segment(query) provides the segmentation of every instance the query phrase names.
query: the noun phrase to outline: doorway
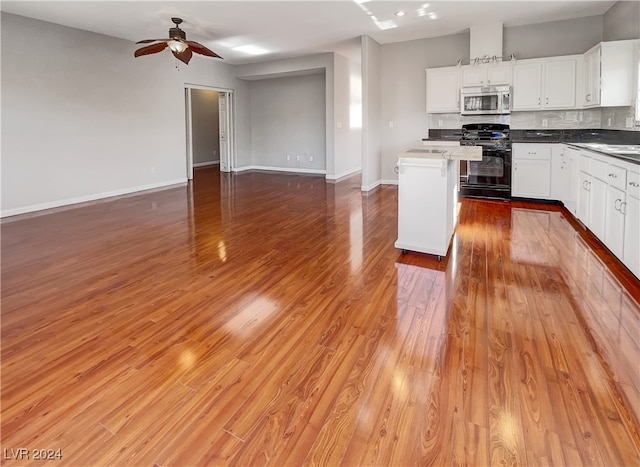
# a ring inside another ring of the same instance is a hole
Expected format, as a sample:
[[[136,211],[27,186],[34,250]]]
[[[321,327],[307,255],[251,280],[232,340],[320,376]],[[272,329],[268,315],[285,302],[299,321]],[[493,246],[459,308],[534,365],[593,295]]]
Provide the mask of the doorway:
[[[235,159],[233,113],[233,90],[194,85],[186,85],[185,89],[187,164],[187,178],[192,181],[194,167],[218,164],[221,172],[232,172],[235,167]]]

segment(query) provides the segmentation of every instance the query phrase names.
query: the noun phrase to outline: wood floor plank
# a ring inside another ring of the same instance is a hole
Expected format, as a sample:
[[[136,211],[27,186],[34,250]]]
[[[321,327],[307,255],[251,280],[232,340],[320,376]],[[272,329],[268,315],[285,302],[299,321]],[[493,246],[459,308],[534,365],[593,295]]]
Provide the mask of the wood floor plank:
[[[56,465],[151,465],[158,466],[213,465],[640,465],[640,282],[561,206],[461,199],[459,222],[448,255],[442,259],[410,252],[404,256],[393,246],[397,232],[397,186],[382,186],[363,195],[358,176],[330,184],[319,176],[257,172],[226,174],[206,167],[187,186],[139,194],[48,214],[5,219],[1,223],[1,418],[3,465],[43,465],[10,457],[19,447],[62,450]]]

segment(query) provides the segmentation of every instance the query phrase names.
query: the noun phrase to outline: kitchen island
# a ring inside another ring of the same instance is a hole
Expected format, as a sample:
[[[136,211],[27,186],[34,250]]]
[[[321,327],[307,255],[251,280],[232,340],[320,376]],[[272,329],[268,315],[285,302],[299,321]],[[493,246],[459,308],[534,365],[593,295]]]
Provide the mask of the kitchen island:
[[[440,258],[446,255],[457,222],[459,178],[459,160],[482,160],[482,148],[478,146],[454,146],[437,144],[408,149],[398,155],[397,170],[399,179],[398,196],[398,238],[394,245],[405,253],[409,250],[436,255]]]

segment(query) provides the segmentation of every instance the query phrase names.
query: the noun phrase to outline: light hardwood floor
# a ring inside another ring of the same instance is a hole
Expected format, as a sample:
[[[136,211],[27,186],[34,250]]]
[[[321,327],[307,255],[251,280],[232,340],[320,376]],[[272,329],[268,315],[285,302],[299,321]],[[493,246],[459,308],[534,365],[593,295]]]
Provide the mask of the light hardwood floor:
[[[2,223],[2,465],[144,466],[195,465],[553,465],[640,465],[640,283],[559,207],[465,200],[449,256],[440,263],[432,256],[396,251],[397,187],[386,186],[362,195],[357,178],[327,185],[322,177],[253,172],[228,176],[210,168],[198,170],[193,185]],[[60,450],[63,458],[45,462],[32,459],[39,449]],[[18,448],[29,448],[30,459],[18,459]]]

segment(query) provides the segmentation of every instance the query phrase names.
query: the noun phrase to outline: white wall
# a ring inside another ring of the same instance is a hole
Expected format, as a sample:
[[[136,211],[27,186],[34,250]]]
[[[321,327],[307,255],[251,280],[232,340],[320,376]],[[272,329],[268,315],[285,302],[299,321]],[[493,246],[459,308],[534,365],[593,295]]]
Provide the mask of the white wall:
[[[386,183],[395,182],[398,177],[392,172],[397,160],[397,154],[408,148],[421,144],[421,139],[427,136],[427,115],[425,107],[426,95],[426,68],[454,65],[461,57],[467,64],[469,59],[469,33],[381,45],[380,47],[380,64],[379,68],[380,80],[381,123],[379,131],[381,138],[381,179]]]
[[[212,162],[219,162],[220,158],[219,139],[219,123],[218,92],[199,89],[191,89],[191,98],[192,132],[193,156],[193,161],[194,165],[203,165]]]
[[[334,108],[335,128],[334,163],[332,174],[326,178],[337,179],[350,175],[362,169],[362,80],[360,63],[336,53],[334,57]]]
[[[632,39],[640,39],[640,1],[618,1],[603,15],[604,31],[603,41],[608,41]]]
[[[507,57],[514,53],[518,59],[538,58],[542,57],[581,54],[603,40],[603,15],[520,26],[509,27],[504,29],[504,44],[503,57]]]
[[[249,128],[243,124],[249,117],[248,84],[235,79],[235,67],[196,55],[188,66],[181,64],[179,71],[175,69],[175,60],[168,52],[134,59],[133,52],[137,46],[132,42],[9,14],[1,13],[2,63],[2,191],[1,212],[3,216],[16,214],[186,181],[185,83],[234,89],[236,100],[236,149],[239,162],[250,158]]]
[[[309,74],[324,70],[325,74],[325,147],[326,154],[325,162],[327,176],[333,175],[334,163],[334,108],[333,53],[317,54],[296,58],[241,65],[237,67],[237,78],[244,80],[251,80],[270,79],[289,76]],[[250,166],[252,164],[248,163],[244,165]]]
[[[314,74],[250,81],[251,103],[251,121],[252,165],[265,168],[279,168],[311,170],[324,173],[325,169],[325,77],[323,72]]]
[[[362,36],[362,86],[363,90],[362,101],[363,114],[362,119],[362,150],[363,154],[361,187],[362,191],[368,191],[381,184],[381,90],[380,72],[381,70],[381,45],[368,36]]]

